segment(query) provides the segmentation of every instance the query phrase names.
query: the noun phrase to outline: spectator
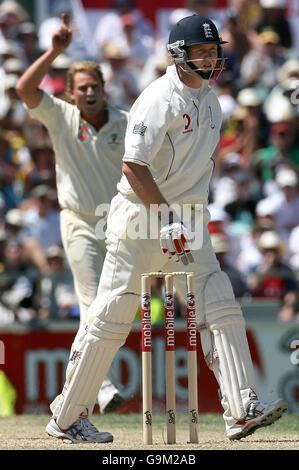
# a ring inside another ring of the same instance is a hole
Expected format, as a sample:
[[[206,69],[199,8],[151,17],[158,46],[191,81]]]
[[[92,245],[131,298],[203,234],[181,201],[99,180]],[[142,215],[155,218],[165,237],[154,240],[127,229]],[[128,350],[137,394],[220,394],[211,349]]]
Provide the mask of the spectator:
[[[26,323],[35,319],[37,302],[36,293],[36,277],[24,260],[22,246],[15,241],[7,240],[5,244],[4,257],[4,268],[0,275],[0,314],[2,318],[2,324],[5,317],[7,323],[11,323],[16,320]]]
[[[18,208],[15,208],[8,211],[5,216],[5,232],[7,237],[10,241],[14,241],[18,244],[21,245],[22,243],[22,239],[21,232],[23,228],[24,224],[23,217],[23,211]]]
[[[17,75],[19,78],[23,72],[25,68],[25,66],[24,62],[21,58],[13,57],[8,59],[4,60],[2,65],[6,75],[8,74],[12,74]]]
[[[228,41],[228,44],[225,44],[223,49],[226,56],[228,50],[230,53],[235,55],[239,65],[241,63],[244,57],[249,51],[250,47],[250,43],[248,38],[246,34],[241,30],[240,25],[240,19],[235,11],[229,11],[228,15],[221,31],[221,36],[224,41]]]
[[[17,39],[18,37],[19,44],[23,52],[23,60],[25,64],[25,67],[27,67],[31,64],[40,56],[41,52],[38,46],[38,37],[34,23],[28,22],[24,22],[19,25]]]
[[[55,193],[51,188],[45,185],[37,185],[32,191],[31,195],[33,199],[33,207],[25,212],[24,217],[24,232],[23,234],[24,238],[31,237],[31,236],[37,239],[41,246],[45,249],[53,245],[61,245],[61,241],[59,225],[59,214],[55,207],[53,209],[53,200],[55,200]]]
[[[27,13],[23,8],[17,1],[11,0],[4,0],[0,5],[0,42],[4,43],[8,40],[16,40],[17,35],[18,27],[22,22],[28,21],[29,17]]]
[[[56,179],[55,170],[54,157],[54,153],[52,145],[48,139],[41,138],[32,143],[32,144],[29,148],[31,159],[31,164],[28,168],[24,177],[24,193],[28,196],[34,187],[40,184],[45,184],[54,187]]]
[[[48,131],[47,131],[46,127],[29,112],[28,112],[25,120],[22,126],[24,136],[29,150],[40,147],[50,147],[52,146]]]
[[[229,216],[226,211],[215,203],[210,203],[207,208],[209,212],[210,216],[210,220],[208,224],[208,229],[210,234],[215,233],[221,233],[226,234],[230,219]]]
[[[258,90],[253,87],[247,87],[249,88],[244,88],[238,92],[237,101],[240,107],[245,108],[248,113],[248,117],[246,119],[248,123],[247,125],[248,131],[251,131],[251,143],[248,147],[247,156],[247,166],[249,163],[249,158],[252,153],[258,149],[265,146],[267,144],[269,136],[269,124],[263,110],[262,106],[263,102],[261,97],[258,92]]]
[[[2,43],[0,39],[0,106],[0,110],[4,104],[5,107],[6,98],[5,95],[5,91],[4,82],[7,71],[5,68],[4,64],[7,64],[11,60],[17,61],[20,63],[22,59],[22,52],[20,48],[16,44],[11,41],[7,41]],[[0,114],[2,116],[2,110]]]
[[[164,54],[166,49],[170,31],[178,21],[185,17],[193,15],[195,12],[187,8],[175,8],[167,16],[164,21],[159,21],[157,27],[155,42],[155,46],[156,54],[160,56]]]
[[[262,16],[262,9],[259,1],[253,0],[233,0],[231,7],[232,11],[236,16],[238,20],[237,25],[238,23],[238,29],[239,33],[245,35],[249,32],[253,30],[261,20]]]
[[[211,235],[215,233],[224,235],[228,241],[230,248],[230,252],[226,254],[227,260],[231,266],[233,265],[237,256],[239,252],[239,241],[240,235],[233,230],[233,225],[229,215],[225,209],[215,203],[208,204],[208,210],[210,214],[210,220],[208,224],[208,230]]]
[[[251,231],[243,234],[240,239],[239,252],[235,260],[234,265],[236,268],[246,276],[253,268],[261,262],[262,258],[261,253],[258,248],[258,243],[259,239],[264,232],[269,229],[269,225],[265,225],[260,221],[255,220]]]
[[[58,28],[60,24],[60,14],[63,12],[58,12],[55,10],[53,14],[53,16],[49,17],[42,21],[39,27],[38,32],[38,45],[40,50],[43,51],[47,50],[51,45],[51,39],[53,34]],[[65,10],[62,11],[69,16],[69,12]]]
[[[26,197],[25,190],[25,182],[28,174],[31,170],[32,166],[32,162],[30,153],[26,140],[24,133],[24,122],[26,122],[26,115],[23,122],[18,124],[19,125],[8,122],[5,123],[5,136],[12,150],[12,159],[15,164],[17,168],[16,179],[14,185],[14,190],[19,199],[19,204],[23,204],[24,197]]]
[[[255,215],[255,210],[259,194],[255,192],[256,190],[252,176],[249,172],[243,171],[238,171],[232,176],[235,183],[236,196],[235,200],[225,205],[224,208],[231,218],[231,226],[235,226],[234,230],[249,231],[251,230]]]
[[[241,64],[241,78],[245,86],[258,86],[261,93],[266,97],[272,87],[276,85],[278,80],[278,71],[287,58],[284,52],[281,50],[279,42],[279,36],[274,30],[263,30],[258,36],[256,43],[244,57]]]
[[[65,0],[60,0],[55,2],[52,9],[52,16],[45,18],[39,26],[38,33],[38,43],[39,49],[43,52],[47,50],[51,47],[51,43],[52,35],[56,32],[60,25],[61,21],[61,14],[65,14],[69,22],[73,21],[72,14],[73,10],[70,6],[71,1]],[[84,33],[89,36],[90,31],[85,32],[81,24],[75,24],[72,43],[68,46],[66,54],[73,60],[83,60],[93,58],[96,49],[90,40],[89,48],[87,51],[85,39],[83,36]]]
[[[7,40],[3,42],[0,41],[0,54],[1,64],[10,59],[22,59],[22,50],[20,46],[15,42],[11,40]]]
[[[139,91],[137,82],[131,70],[127,67],[128,53],[120,47],[113,43],[108,43],[104,48],[103,54],[104,62],[100,65],[104,76],[106,93],[111,104],[124,110],[129,110],[135,100],[138,97]]]
[[[296,118],[298,123],[299,122],[298,117],[299,119],[299,102],[298,98],[299,94],[299,79],[297,78],[292,78],[287,81],[284,84],[283,96],[286,101],[287,102],[290,109],[290,114],[294,116],[295,120]],[[287,105],[284,106],[287,107]]]
[[[71,271],[66,263],[63,248],[54,244],[46,250],[46,255],[49,267],[49,273],[42,277],[40,285],[40,299],[39,318],[44,319],[72,318],[79,319],[80,314],[77,297],[75,293],[73,277]]]
[[[292,103],[291,102],[290,96],[294,90],[299,89],[299,59],[291,59],[286,61],[278,71],[278,84],[272,89],[267,97],[263,105],[263,109],[268,119],[272,121],[275,120],[276,112],[281,109],[282,100],[287,100],[288,104]],[[293,111],[295,116],[299,116],[299,109],[298,104],[294,106]]]
[[[182,7],[175,8],[171,11],[166,13],[167,16],[164,21],[158,21],[156,39],[156,50],[159,55],[164,53],[170,32],[177,22],[179,22],[182,18],[196,14],[205,17],[209,17],[216,25],[219,31],[226,15],[226,11],[224,9],[214,8],[214,0],[184,0]]]
[[[26,111],[24,108],[23,104],[18,95],[16,91],[16,85],[18,81],[19,76],[15,74],[7,74],[4,80],[4,84],[6,104],[2,111],[1,118],[4,126],[13,128],[20,126],[24,121],[26,117]]]
[[[108,43],[125,44],[126,40],[123,28],[121,17],[128,14],[132,15],[136,19],[135,27],[138,33],[139,37],[148,36],[153,37],[153,28],[149,21],[145,19],[141,10],[135,8],[134,2],[131,0],[112,0],[110,9],[99,21],[95,31],[95,39],[100,57],[103,49],[103,47]]]
[[[52,200],[53,202],[54,191],[46,185],[39,185],[32,190],[32,196],[36,206],[28,209],[24,215],[24,227],[22,233],[25,254],[27,259],[42,273],[48,273],[49,268],[46,258],[46,251],[51,245],[62,245],[60,230],[60,224],[59,211],[53,208]]]
[[[260,4],[263,12],[262,17],[256,28],[259,33],[267,28],[270,28],[274,30],[279,37],[279,41],[282,47],[289,50],[292,46],[292,38],[291,29],[288,20],[286,16],[286,0],[260,0]]]
[[[220,164],[225,157],[225,155],[232,152],[240,154],[241,158],[241,165],[244,169],[248,167],[248,162],[250,155],[250,149],[255,148],[256,144],[257,120],[252,118],[248,109],[244,107],[237,106],[237,108],[232,113],[230,117],[225,124],[222,131],[219,144],[216,153],[216,163],[218,159]]]
[[[227,13],[224,9],[215,8],[215,0],[185,0],[184,5],[187,10],[199,15],[210,18],[216,25],[218,29],[221,29],[222,24],[226,17]],[[187,16],[189,15],[184,15]]]
[[[230,249],[228,238],[224,234],[218,233],[211,234],[211,239],[212,245],[218,261],[222,270],[229,276],[235,296],[238,298],[243,297],[247,291],[246,284],[242,277],[241,273],[230,264],[227,255],[229,253]]]
[[[1,226],[0,227],[0,273],[3,272],[4,268],[5,252],[5,243],[8,237],[7,236],[5,229]]]
[[[54,60],[48,72],[43,79],[40,85],[40,88],[47,93],[55,95],[56,97],[60,97],[67,100],[67,95],[65,94],[67,86],[67,72],[69,68],[72,64],[72,59],[66,54],[61,54]]]
[[[18,198],[14,190],[14,184],[16,180],[17,166],[13,160],[13,151],[10,145],[8,140],[4,137],[4,133],[2,131],[0,137],[0,188],[1,198],[4,203],[4,213],[17,206],[18,202]]]
[[[263,182],[273,180],[275,176],[275,168],[279,165],[291,166],[297,170],[299,169],[299,147],[296,141],[296,129],[294,120],[283,121],[272,123],[270,128],[269,145],[256,151],[250,158],[250,165],[254,170],[261,180]]]
[[[153,54],[149,57],[139,75],[138,84],[139,90],[141,91],[147,87],[151,82],[160,77],[165,73],[166,69],[169,64],[169,59],[166,51],[163,53],[159,53]]]
[[[282,192],[281,204],[280,205],[275,213],[275,226],[278,232],[284,240],[288,239],[292,229],[299,225],[299,205],[298,182],[297,174],[291,169],[280,169],[276,176],[276,181]]]
[[[290,266],[295,272],[299,274],[299,225],[292,229],[288,242],[289,254],[289,260]]]
[[[223,208],[228,204],[236,200],[237,196],[236,191],[236,187],[234,177],[235,173],[241,169],[241,162],[242,158],[241,155],[235,152],[229,152],[223,156],[222,160],[217,166],[217,162],[216,162],[214,174],[211,183],[211,192],[213,196],[213,202],[219,206]]]
[[[283,96],[278,96],[274,108],[270,108],[268,107],[266,116],[270,124],[274,123],[290,121],[294,121],[295,127],[296,125],[295,121],[297,110],[296,103],[297,101],[296,96],[296,92],[291,98],[293,83],[287,83],[287,89],[284,90]],[[295,102],[295,107],[292,102],[293,101]],[[295,98],[295,100],[292,99]]]
[[[230,15],[226,20],[224,27],[221,31],[221,37],[223,41],[227,41],[227,43],[223,45],[223,54],[226,59],[225,66],[221,75],[215,84],[219,86],[224,82],[230,82],[234,85],[239,86],[240,72],[240,64],[242,59],[245,54],[249,49],[249,44],[247,47],[247,40],[246,35],[238,33],[237,28],[237,21],[234,16]]]
[[[227,122],[230,118],[232,114],[236,109],[238,105],[236,99],[236,82],[229,77],[227,79],[221,80],[217,84],[217,93],[222,113],[223,119],[222,127],[224,128]]]
[[[151,55],[154,51],[154,47],[153,38],[150,36],[141,35],[136,26],[137,21],[136,17],[132,14],[125,14],[121,16],[122,26],[125,40],[123,44],[128,52],[128,67],[133,69],[141,70],[147,60]]]
[[[283,257],[285,253],[285,247],[275,231],[266,231],[261,236],[258,243],[259,249],[262,255],[262,261],[252,270],[247,279],[247,286],[253,297],[267,298],[279,300],[281,302],[281,306],[279,314],[279,318],[283,321],[287,321],[293,319],[296,314],[297,285],[294,273],[287,264],[283,262]]]
[[[256,213],[258,214],[271,216],[273,224],[280,237],[284,240],[288,239],[292,229],[299,225],[299,206],[298,183],[298,179],[295,171],[287,168],[281,168],[277,173],[275,181],[278,186],[279,190],[266,198],[259,201],[256,207]]]

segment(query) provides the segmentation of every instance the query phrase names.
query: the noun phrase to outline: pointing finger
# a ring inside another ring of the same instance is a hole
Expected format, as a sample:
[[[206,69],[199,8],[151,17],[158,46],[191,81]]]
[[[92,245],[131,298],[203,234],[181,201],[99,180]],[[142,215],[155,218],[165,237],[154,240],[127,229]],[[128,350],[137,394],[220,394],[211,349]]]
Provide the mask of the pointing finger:
[[[69,15],[65,14],[67,13],[62,13],[61,16],[62,24],[68,27],[69,25]]]

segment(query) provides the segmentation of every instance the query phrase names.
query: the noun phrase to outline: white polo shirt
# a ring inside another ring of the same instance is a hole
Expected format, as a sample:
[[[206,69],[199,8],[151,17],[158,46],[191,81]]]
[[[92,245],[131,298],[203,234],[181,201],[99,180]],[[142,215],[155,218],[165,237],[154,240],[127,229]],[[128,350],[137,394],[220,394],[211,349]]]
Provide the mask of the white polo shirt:
[[[80,113],[77,107],[64,101],[44,93],[42,100],[36,108],[30,109],[31,113],[45,125],[52,141],[55,154],[57,189],[59,204],[62,209],[66,208],[80,214],[95,215],[96,207],[101,203],[109,203],[117,191],[116,186],[121,177],[122,169],[122,158],[124,154],[124,139],[127,122],[127,113],[108,105],[109,121],[97,132],[93,126],[81,118]]]
[[[141,94],[134,104],[129,114],[128,124],[125,141],[125,152],[123,161],[148,166],[162,194],[169,203],[207,203],[209,187],[214,165],[211,159],[219,140],[222,117],[220,105],[217,96],[206,80],[198,90],[190,89],[179,79],[175,65],[167,67],[166,74],[149,85]],[[117,188],[124,195],[133,195],[133,192],[124,174]]]

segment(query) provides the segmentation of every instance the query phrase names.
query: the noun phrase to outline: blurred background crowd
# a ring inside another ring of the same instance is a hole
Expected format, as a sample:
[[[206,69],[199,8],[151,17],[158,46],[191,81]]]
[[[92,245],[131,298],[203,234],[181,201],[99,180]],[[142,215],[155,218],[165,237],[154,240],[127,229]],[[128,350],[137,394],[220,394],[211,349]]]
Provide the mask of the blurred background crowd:
[[[111,104],[128,110],[143,89],[152,81],[164,73],[168,64],[166,45],[169,30],[180,19],[193,13],[209,16],[215,21],[223,39],[229,41],[223,48],[226,64],[225,69],[214,85],[223,113],[223,124],[220,142],[215,154],[215,169],[211,184],[209,207],[211,218],[209,225],[213,246],[222,267],[230,277],[236,296],[241,299],[267,299],[279,302],[279,321],[299,320],[299,199],[298,186],[299,164],[299,51],[294,32],[287,19],[284,0],[233,0],[229,8],[216,15],[212,0],[182,0],[182,7],[171,10],[165,30],[159,32],[142,13],[142,1],[138,9],[131,0],[114,0],[93,31],[84,24],[77,24],[73,42],[64,54],[57,58],[41,85],[44,90],[63,99],[66,86],[66,71],[74,60],[90,59],[99,61],[104,74],[107,97]],[[15,1],[5,0],[0,3],[0,326],[19,322],[32,324],[59,318],[80,318],[71,274],[61,245],[53,148],[46,130],[27,110],[16,93],[16,83],[23,71],[50,46],[52,33],[59,27],[62,10],[72,16],[73,12],[61,1],[55,15],[36,26],[23,6]],[[159,280],[153,280],[153,292],[157,322],[161,321],[163,286]],[[177,298],[177,316],[184,315],[184,301]]]

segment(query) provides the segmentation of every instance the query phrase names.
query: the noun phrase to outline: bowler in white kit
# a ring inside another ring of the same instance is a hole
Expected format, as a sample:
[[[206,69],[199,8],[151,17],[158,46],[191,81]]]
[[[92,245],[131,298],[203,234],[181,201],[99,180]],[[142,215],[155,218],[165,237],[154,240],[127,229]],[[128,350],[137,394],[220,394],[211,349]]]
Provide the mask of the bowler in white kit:
[[[164,75],[149,85],[135,102],[129,114],[123,161],[123,174],[118,185],[118,194],[113,198],[108,218],[106,237],[107,250],[96,298],[90,307],[88,316],[93,319],[77,347],[80,354],[69,364],[66,381],[62,393],[50,404],[53,416],[46,429],[51,436],[75,442],[101,442],[98,431],[82,428],[82,422],[91,416],[98,391],[116,353],[126,340],[140,302],[141,274],[149,272],[176,272],[181,264],[185,272],[194,272],[197,321],[206,362],[218,381],[224,411],[223,416],[227,435],[230,440],[246,437],[259,428],[274,423],[287,408],[287,404],[280,399],[264,404],[258,396],[246,335],[244,319],[239,305],[235,300],[229,279],[221,269],[213,251],[207,227],[209,216],[207,209],[209,185],[213,170],[213,154],[219,140],[222,116],[218,99],[210,84],[210,79],[219,75],[223,69],[222,41],[214,24],[209,18],[193,15],[180,20],[171,30],[168,47],[173,62]],[[131,224],[145,212],[144,223],[156,219],[159,226],[159,237],[131,237]],[[198,204],[203,207],[202,242],[200,246],[196,246],[191,228],[196,217]],[[179,295],[184,296],[185,282],[183,278],[175,278],[175,285]],[[191,221],[181,218],[185,205],[191,206]]]

